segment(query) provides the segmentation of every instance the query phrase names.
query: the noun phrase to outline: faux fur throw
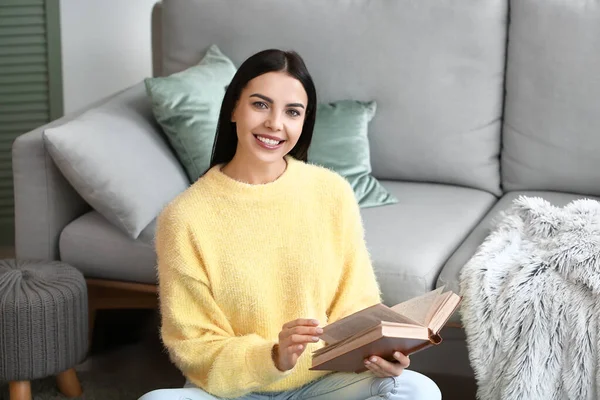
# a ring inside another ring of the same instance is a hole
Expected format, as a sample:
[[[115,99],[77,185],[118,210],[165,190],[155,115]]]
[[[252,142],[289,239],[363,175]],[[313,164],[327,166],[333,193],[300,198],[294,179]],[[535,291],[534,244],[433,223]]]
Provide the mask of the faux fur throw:
[[[564,207],[557,207],[540,198],[521,197],[513,202],[511,208],[497,218],[491,233],[461,272],[461,293],[464,297],[460,311],[466,332],[470,359],[478,384],[478,398],[484,400],[509,399],[544,400],[600,400],[600,202],[586,199],[573,201]]]

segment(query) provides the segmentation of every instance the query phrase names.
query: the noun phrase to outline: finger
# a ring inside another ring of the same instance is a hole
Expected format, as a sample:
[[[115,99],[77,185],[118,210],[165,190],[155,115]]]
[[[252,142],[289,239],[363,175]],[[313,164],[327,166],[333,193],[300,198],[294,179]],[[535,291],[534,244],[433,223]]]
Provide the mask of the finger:
[[[365,360],[365,364],[366,366],[370,371],[374,375],[381,378],[386,377],[386,376],[381,369],[376,363],[372,363],[371,361],[367,360]]]
[[[292,328],[285,331],[285,332],[290,334],[290,335],[294,334],[307,335],[315,336],[319,336],[323,333],[323,329],[319,327],[297,326]]]
[[[303,353],[304,349],[300,349],[302,350],[295,351],[291,351],[289,355],[285,357],[289,360],[289,361],[291,365],[295,365],[298,359],[301,355]]]
[[[312,341],[317,342],[323,332],[321,328],[295,327],[296,328],[287,329],[280,331],[279,335],[279,342],[282,343],[287,340],[292,340],[291,338],[302,339],[300,340],[293,340],[295,342],[299,343]],[[313,338],[317,338],[316,340]]]
[[[377,377],[380,378],[389,378],[390,376],[385,374],[381,372],[376,371],[372,371],[372,374]]]
[[[283,325],[282,330],[284,330],[292,328],[296,326],[317,326],[319,325],[319,321],[315,319],[295,319],[297,320],[290,321]]]
[[[285,341],[288,337],[293,338],[297,339],[292,341],[297,343],[308,342],[317,342],[320,336],[323,332],[323,328],[318,327],[297,326],[289,329],[282,330],[279,335],[279,342]]]
[[[395,352],[393,356],[399,363],[403,368],[408,368],[410,365],[410,358],[402,353],[400,352]]]
[[[316,343],[321,339],[317,336],[309,335],[292,334],[286,337],[284,336],[280,342],[287,346],[298,344]]]
[[[288,357],[291,361],[294,365],[296,361],[303,353],[304,353],[308,346],[304,345],[295,345],[289,347],[288,350],[289,355],[285,357]]]
[[[378,371],[386,376],[399,376],[403,372],[404,368],[398,363],[394,362],[390,362],[379,357],[373,356],[368,359],[374,371]]]
[[[301,355],[304,351],[306,349],[306,345],[302,344],[294,344],[292,345],[283,347],[283,351],[288,353],[291,354]]]

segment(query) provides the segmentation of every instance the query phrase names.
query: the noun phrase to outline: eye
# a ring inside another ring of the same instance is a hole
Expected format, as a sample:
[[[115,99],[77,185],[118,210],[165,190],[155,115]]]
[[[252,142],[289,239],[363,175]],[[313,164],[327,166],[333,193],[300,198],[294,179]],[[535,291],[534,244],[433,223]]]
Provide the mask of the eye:
[[[258,101],[253,103],[253,106],[260,109],[267,109],[267,104],[264,102]]]
[[[287,111],[290,116],[294,117],[298,117],[302,114],[295,109],[290,109]]]

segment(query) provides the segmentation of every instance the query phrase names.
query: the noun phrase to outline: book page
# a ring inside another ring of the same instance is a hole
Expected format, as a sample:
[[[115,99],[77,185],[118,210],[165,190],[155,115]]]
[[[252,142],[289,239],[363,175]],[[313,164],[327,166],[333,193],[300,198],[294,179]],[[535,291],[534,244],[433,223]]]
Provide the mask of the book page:
[[[383,304],[376,304],[333,323],[328,325],[323,328],[324,331],[320,338],[329,344],[334,343],[378,325],[383,321],[402,323],[414,324],[415,321],[399,314]]]
[[[442,287],[437,289],[393,306],[391,309],[397,313],[417,322],[420,326],[428,326],[431,319],[439,307],[441,302],[439,298],[444,288]]]
[[[428,325],[432,323],[438,313],[444,306],[450,298],[452,294],[452,292],[448,292],[441,294],[434,302],[434,303],[427,316],[427,323]]]
[[[330,351],[331,350],[343,345],[354,340],[370,333],[378,328],[378,326],[374,326],[369,328],[368,328],[355,334],[333,343],[330,342],[325,346],[313,352],[315,355]]]
[[[445,300],[430,322],[429,327],[436,335],[447,322],[452,315],[456,311],[462,300],[462,297],[452,292],[448,292],[448,296],[444,296]]]

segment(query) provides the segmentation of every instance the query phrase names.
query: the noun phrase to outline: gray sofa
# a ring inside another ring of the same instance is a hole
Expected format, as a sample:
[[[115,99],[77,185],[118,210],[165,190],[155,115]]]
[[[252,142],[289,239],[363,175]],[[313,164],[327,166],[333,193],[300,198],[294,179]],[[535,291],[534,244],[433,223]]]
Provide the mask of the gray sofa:
[[[399,200],[399,204],[363,210],[366,237],[386,303],[393,304],[444,284],[457,292],[459,271],[488,233],[491,221],[519,195],[541,196],[560,206],[578,197],[600,197],[600,3],[581,0],[509,0],[331,1],[310,0],[302,1],[165,0],[155,7],[153,18],[155,74],[168,75],[197,63],[208,46],[216,43],[237,65],[256,51],[271,47],[297,50],[303,56],[316,83],[320,102],[346,99],[377,100],[378,112],[369,129],[373,173]],[[126,235],[85,202],[62,175],[45,148],[43,136],[46,125],[19,137],[13,147],[16,225],[16,255],[21,258],[65,260],[78,268],[89,278],[155,285],[155,258],[152,246],[153,222],[135,239]],[[469,369],[460,330],[445,333],[449,344],[425,353],[412,362],[421,369],[457,373]],[[151,106],[141,83],[89,108],[109,107],[152,121]],[[77,119],[79,115],[69,115],[49,125],[56,126]],[[458,344],[454,353],[452,339]]]

